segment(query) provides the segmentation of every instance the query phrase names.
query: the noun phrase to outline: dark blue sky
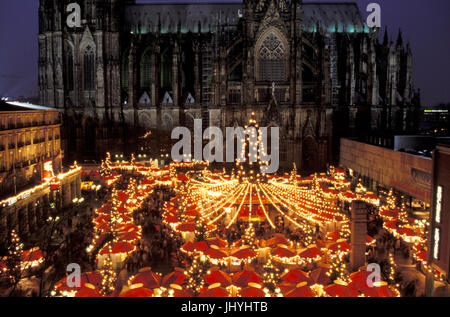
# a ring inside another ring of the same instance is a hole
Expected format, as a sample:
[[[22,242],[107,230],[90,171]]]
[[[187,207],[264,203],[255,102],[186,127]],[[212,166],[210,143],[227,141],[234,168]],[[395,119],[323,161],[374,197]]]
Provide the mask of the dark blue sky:
[[[371,2],[378,2],[382,8],[382,26],[388,26],[389,34],[396,39],[399,27],[403,30],[405,40],[410,40],[414,56],[414,72],[415,86],[422,89],[422,101],[424,106],[433,105],[440,102],[450,102],[450,19],[448,15],[450,11],[450,0],[359,0],[358,2],[364,16],[368,15],[365,11],[367,4]],[[38,23],[38,0],[0,0],[0,95],[23,96],[37,95]],[[138,0],[139,3],[156,2],[152,1]],[[192,1],[177,1],[181,2],[194,2]],[[349,2],[339,0],[336,2]]]

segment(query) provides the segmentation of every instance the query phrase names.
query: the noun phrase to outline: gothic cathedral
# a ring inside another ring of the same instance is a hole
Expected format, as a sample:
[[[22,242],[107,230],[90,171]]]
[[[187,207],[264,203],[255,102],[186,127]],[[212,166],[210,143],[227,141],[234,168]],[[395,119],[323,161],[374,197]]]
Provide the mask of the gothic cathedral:
[[[39,87],[41,104],[58,108],[63,113],[64,129],[63,133],[64,149],[71,160],[103,158],[105,152],[129,154],[150,151],[155,158],[164,150],[155,148],[169,145],[172,128],[179,126],[193,127],[194,119],[202,119],[203,127],[212,126],[224,127],[244,126],[253,111],[262,126],[280,128],[280,164],[288,170],[295,161],[300,173],[324,170],[327,162],[334,162],[341,137],[366,135],[378,131],[406,132],[414,129],[414,120],[409,120],[417,107],[417,96],[413,88],[412,54],[408,43],[404,45],[401,31],[394,45],[385,32],[384,41],[379,41],[379,29],[369,29],[356,3],[309,3],[298,0],[247,0],[231,3],[159,3],[137,4],[131,0],[81,0],[81,27],[69,28],[66,22],[68,0],[40,0],[39,19]],[[149,145],[141,138],[150,131],[156,141]]]

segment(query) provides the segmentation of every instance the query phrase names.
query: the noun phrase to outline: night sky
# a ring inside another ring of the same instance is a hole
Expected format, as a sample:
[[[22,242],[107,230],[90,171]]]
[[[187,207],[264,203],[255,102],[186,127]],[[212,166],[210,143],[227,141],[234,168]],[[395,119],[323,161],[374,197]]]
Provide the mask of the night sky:
[[[448,15],[450,11],[450,0],[377,0],[382,9],[383,34],[385,25],[395,42],[400,27],[404,33],[404,41],[410,40],[414,58],[414,69],[415,89],[422,89],[422,105],[427,106],[434,105],[441,102],[450,103],[450,97],[450,19]],[[37,96],[38,24],[38,0],[0,0],[0,95],[17,96]],[[366,9],[367,4],[375,0],[358,0],[359,5],[365,18],[367,16]],[[159,1],[152,1],[138,0],[139,3],[154,2]],[[335,2],[349,2],[339,0]],[[178,1],[182,2],[194,2],[192,1]],[[220,0],[221,3],[228,0]]]

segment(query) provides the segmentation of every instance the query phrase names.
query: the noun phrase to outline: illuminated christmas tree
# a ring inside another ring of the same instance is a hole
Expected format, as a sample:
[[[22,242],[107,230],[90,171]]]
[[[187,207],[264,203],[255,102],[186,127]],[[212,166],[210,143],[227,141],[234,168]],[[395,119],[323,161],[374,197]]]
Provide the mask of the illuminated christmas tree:
[[[349,222],[344,222],[342,226],[339,231],[341,239],[349,239],[351,235],[351,232]]]
[[[389,209],[393,210],[396,209],[396,198],[394,194],[393,189],[391,188],[387,197],[387,203],[389,207]]]
[[[191,193],[191,180],[189,180],[185,186],[183,186],[180,192],[180,196],[186,198],[182,200],[181,204],[178,209],[179,218],[181,222],[187,222],[188,220],[188,216],[186,212],[188,205],[188,197],[190,197]]]
[[[403,223],[404,224],[408,224],[409,222],[406,206],[405,202],[403,200],[404,198],[402,197],[402,204],[399,213],[399,221]]]
[[[243,236],[243,241],[244,245],[249,246],[253,249],[255,250],[258,248],[256,239],[255,234],[255,232],[253,224],[250,224],[248,228],[247,227]]]
[[[195,256],[191,265],[187,271],[188,279],[186,287],[193,292],[196,297],[205,285],[205,276],[207,273],[209,267],[206,261],[201,261],[200,256]]]
[[[297,220],[301,226],[301,230],[302,236],[301,243],[304,247],[308,247],[310,245],[315,243],[316,239],[314,234],[315,230],[316,230],[314,225],[307,221],[302,219]]]
[[[291,172],[289,181],[291,185],[297,186],[298,182],[297,181],[297,176],[298,176],[297,172],[297,168],[295,162],[293,165],[293,170]]]
[[[197,217],[196,220],[196,225],[194,233],[195,237],[195,239],[197,242],[206,240],[207,238],[207,227],[206,223],[204,219],[200,217]]]
[[[362,181],[360,178],[359,181],[356,187],[355,191],[356,193],[361,195],[365,195],[367,191],[367,189],[363,186]]]
[[[115,290],[115,284],[117,279],[117,275],[115,271],[113,269],[113,265],[111,257],[111,243],[108,244],[109,252],[104,262],[104,266],[102,270],[100,271],[102,278],[100,293],[104,296],[111,296]]]
[[[328,170],[328,174],[332,177],[330,178],[334,178],[335,179],[336,178],[336,174],[335,167],[333,166],[329,166]]]
[[[107,176],[111,175],[111,156],[109,152],[108,151],[106,159],[101,163],[101,173],[103,176]]]
[[[263,133],[254,117],[256,113],[252,113],[248,125],[244,126],[245,130],[248,134],[243,141],[239,156],[236,160],[236,167],[238,168],[237,177],[242,181],[247,181],[251,183],[254,183],[265,178],[265,168],[269,163],[262,160],[267,154],[267,150],[263,141]]]
[[[277,286],[281,281],[281,275],[280,271],[277,267],[273,265],[271,258],[269,258],[265,265],[263,267],[263,272],[262,281],[265,287],[267,287],[270,291],[274,292],[277,287]]]
[[[347,265],[344,258],[344,253],[342,252],[337,252],[337,253],[330,256],[331,258],[331,262],[330,260],[331,267],[327,273],[327,274],[332,281],[339,280],[348,283],[352,282],[349,278],[349,273],[347,267]]]
[[[22,275],[21,264],[21,256],[24,246],[19,237],[14,230],[12,230],[10,244],[8,248],[8,253],[6,261],[6,265],[11,285],[16,285],[20,280]]]

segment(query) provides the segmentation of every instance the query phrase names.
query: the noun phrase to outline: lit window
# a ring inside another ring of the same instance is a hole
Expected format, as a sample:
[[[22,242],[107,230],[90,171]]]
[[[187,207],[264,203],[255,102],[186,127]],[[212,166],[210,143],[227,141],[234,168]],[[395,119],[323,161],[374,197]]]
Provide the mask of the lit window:
[[[267,81],[274,82],[285,81],[287,77],[287,73],[286,66],[287,62],[286,49],[280,39],[273,33],[270,33],[264,40],[259,50],[259,56],[258,60],[259,66],[259,74],[258,79],[261,81]]]
[[[442,198],[442,186],[438,186],[437,188],[436,199],[435,220],[436,223],[440,223],[441,221],[441,216]]]
[[[439,253],[440,235],[440,230],[439,228],[435,228],[434,237],[434,241],[433,258],[436,260],[440,259],[439,258]]]

